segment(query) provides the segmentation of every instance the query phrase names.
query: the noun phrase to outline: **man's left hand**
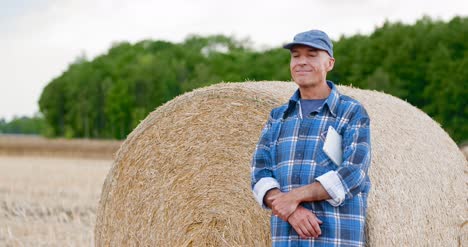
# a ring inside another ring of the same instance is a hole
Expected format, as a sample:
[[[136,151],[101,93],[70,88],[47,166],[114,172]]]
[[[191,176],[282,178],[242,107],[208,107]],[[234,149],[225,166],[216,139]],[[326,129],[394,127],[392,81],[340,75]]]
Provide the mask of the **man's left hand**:
[[[271,197],[272,203],[271,202],[273,214],[281,218],[282,220],[287,221],[289,217],[296,209],[301,201],[297,198],[295,194],[291,191],[287,193],[279,193]]]

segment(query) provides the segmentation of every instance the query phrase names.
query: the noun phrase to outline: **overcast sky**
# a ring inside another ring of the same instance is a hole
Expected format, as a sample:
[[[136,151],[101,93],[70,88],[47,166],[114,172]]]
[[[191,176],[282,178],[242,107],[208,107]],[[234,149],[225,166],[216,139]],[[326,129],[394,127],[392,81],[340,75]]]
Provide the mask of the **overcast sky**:
[[[43,89],[52,78],[59,76],[76,57],[84,53],[90,59],[99,54],[106,52],[113,42],[120,41],[136,42],[145,39],[164,40],[181,43],[188,34],[218,34],[231,35],[237,38],[249,38],[256,47],[276,47],[290,40],[296,33],[310,29],[323,29],[335,40],[341,35],[369,34],[386,20],[413,23],[424,15],[437,19],[448,20],[455,16],[468,16],[468,1],[462,0],[308,0],[301,1],[249,0],[224,1],[218,0],[27,0],[0,0],[0,118],[10,119],[15,115],[32,115],[38,111],[38,100]]]

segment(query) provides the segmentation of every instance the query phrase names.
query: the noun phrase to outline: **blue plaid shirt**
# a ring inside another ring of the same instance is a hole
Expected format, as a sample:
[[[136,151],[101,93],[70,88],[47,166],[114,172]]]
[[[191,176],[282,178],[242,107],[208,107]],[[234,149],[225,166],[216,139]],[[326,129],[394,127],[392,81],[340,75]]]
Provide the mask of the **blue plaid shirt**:
[[[357,101],[338,92],[335,86],[331,81],[326,81],[331,89],[331,93],[320,108],[308,116],[302,116],[300,109],[300,94],[298,89],[288,103],[280,107],[273,109],[267,122],[263,129],[252,160],[252,187],[259,203],[263,205],[263,197],[267,189],[277,187],[284,192],[319,181],[324,185],[325,178],[332,174],[337,182],[339,189],[324,186],[332,200],[312,202],[304,202],[300,204],[310,210],[324,223],[320,225],[322,233],[317,239],[301,239],[290,224],[273,215],[271,217],[271,231],[273,246],[364,246],[364,228],[368,193],[371,186],[368,173],[371,157],[369,117],[363,106]],[[322,150],[329,126],[333,127],[342,137],[343,161],[340,165],[334,164],[331,160]],[[258,192],[257,184],[262,179],[263,192]],[[336,191],[343,191],[342,201]]]

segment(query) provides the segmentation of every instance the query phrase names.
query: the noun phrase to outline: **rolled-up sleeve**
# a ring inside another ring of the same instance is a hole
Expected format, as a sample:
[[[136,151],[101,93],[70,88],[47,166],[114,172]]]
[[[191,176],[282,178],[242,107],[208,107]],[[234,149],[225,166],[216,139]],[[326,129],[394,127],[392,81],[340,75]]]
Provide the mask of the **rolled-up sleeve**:
[[[330,171],[316,178],[317,181],[321,183],[322,186],[327,192],[331,198],[327,200],[332,206],[336,207],[342,204],[345,198],[345,193],[343,185],[336,171]]]
[[[370,128],[370,119],[365,109],[360,105],[358,109],[349,123],[343,135],[343,162],[336,172],[336,174],[342,183],[346,199],[352,198],[355,195],[363,191],[367,184],[368,178],[368,170],[370,165],[371,157]]]
[[[266,208],[263,202],[263,199],[267,191],[280,186],[276,179],[273,176],[272,166],[272,162],[270,150],[272,139],[271,127],[272,123],[272,119],[271,114],[261,133],[260,139],[256,146],[253,156],[251,164],[251,185],[254,196],[256,200],[262,207]]]

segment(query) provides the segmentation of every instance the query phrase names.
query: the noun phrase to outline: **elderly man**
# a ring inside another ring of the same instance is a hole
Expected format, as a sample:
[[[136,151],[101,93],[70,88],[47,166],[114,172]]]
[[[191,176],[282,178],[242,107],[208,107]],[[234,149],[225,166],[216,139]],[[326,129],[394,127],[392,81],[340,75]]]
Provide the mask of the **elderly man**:
[[[271,224],[272,246],[364,246],[364,230],[368,193],[370,189],[370,181],[368,175],[371,157],[369,116],[364,108],[358,101],[339,93],[333,82],[326,80],[327,73],[334,68],[333,45],[327,34],[317,29],[296,34],[292,43],[285,44],[284,48],[289,49],[291,55],[290,70],[293,81],[298,85],[298,89],[287,103],[271,111],[269,118],[263,129],[252,160],[252,187],[256,200],[264,207],[272,209]],[[326,140],[343,152],[337,159],[329,152],[325,152],[323,148]],[[331,141],[333,135],[340,136],[342,141]]]

